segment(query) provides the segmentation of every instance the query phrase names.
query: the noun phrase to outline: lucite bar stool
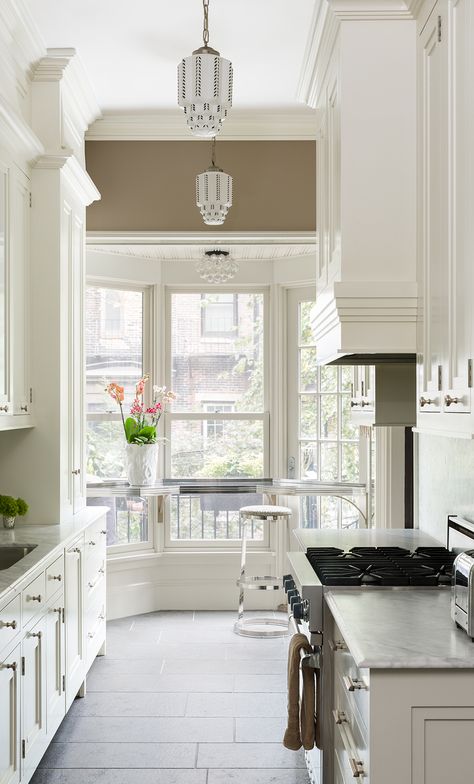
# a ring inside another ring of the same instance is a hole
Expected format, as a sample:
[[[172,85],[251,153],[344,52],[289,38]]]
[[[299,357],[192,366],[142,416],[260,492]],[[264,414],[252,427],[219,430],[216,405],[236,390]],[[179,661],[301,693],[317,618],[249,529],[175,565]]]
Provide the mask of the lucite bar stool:
[[[261,520],[276,523],[280,520],[286,527],[288,533],[288,523],[292,511],[286,507],[270,505],[243,506],[240,510],[240,517],[242,538],[240,578],[235,582],[239,588],[239,595],[238,618],[234,625],[234,633],[244,636],[261,638],[272,637],[280,637],[288,635],[288,623],[286,619],[281,620],[268,616],[244,618],[244,596],[246,590],[278,590],[282,588],[282,576],[250,576],[246,574],[247,526],[253,520]]]

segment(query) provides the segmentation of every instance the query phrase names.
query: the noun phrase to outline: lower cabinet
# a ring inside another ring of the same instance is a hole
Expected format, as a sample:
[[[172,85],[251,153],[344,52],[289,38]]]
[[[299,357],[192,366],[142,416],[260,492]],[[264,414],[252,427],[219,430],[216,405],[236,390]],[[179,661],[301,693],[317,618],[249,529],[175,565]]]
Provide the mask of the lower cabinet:
[[[0,608],[0,784],[27,784],[34,772],[72,702],[85,684],[86,675],[96,655],[105,650],[105,567],[106,563],[105,536],[98,534],[96,522],[65,548],[54,551],[45,570],[27,575],[22,585]],[[84,543],[98,543],[88,551]],[[102,519],[99,532],[105,527]]]
[[[21,647],[18,643],[16,647],[0,656],[0,784],[17,784],[20,780],[20,693]]]
[[[467,669],[396,669],[358,668],[336,624],[325,622],[324,665],[323,676],[324,784],[350,784],[355,778],[365,784],[464,784],[473,780],[472,751],[474,740],[474,671]]]

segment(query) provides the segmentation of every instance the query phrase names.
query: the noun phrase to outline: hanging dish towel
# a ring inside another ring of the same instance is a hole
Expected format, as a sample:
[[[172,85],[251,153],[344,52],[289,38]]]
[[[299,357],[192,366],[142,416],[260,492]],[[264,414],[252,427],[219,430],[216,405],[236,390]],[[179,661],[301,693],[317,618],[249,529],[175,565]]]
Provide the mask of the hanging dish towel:
[[[299,750],[303,744],[304,749],[309,750],[313,748],[315,744],[319,746],[319,728],[315,711],[316,705],[315,682],[315,671],[316,673],[316,684],[319,698],[319,671],[306,667],[301,668],[303,679],[302,697],[300,703],[300,685],[299,681],[300,667],[300,651],[303,650],[307,653],[312,653],[312,647],[304,634],[295,634],[290,641],[288,657],[288,722],[283,741],[285,747],[292,750]]]

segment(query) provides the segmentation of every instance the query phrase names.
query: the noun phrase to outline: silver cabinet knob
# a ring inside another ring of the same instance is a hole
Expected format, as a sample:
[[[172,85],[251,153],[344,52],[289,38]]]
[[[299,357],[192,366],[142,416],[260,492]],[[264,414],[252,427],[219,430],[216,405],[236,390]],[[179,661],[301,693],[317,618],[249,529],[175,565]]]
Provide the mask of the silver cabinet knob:
[[[28,406],[25,404],[20,406],[20,410],[26,412],[28,411]]]
[[[0,628],[12,628],[14,631],[17,627],[17,621],[15,620],[8,622],[2,622]]]
[[[35,601],[41,602],[42,600],[42,599],[41,595],[36,595],[38,596],[34,596],[28,597],[30,600]]]
[[[91,546],[95,546],[96,544],[96,542],[92,540],[87,543]]]
[[[36,632],[33,632],[29,633],[28,637],[35,637],[39,639],[43,638],[42,637],[42,632],[40,631]]]
[[[77,469],[72,470],[72,474],[77,476],[80,475],[81,471],[81,469],[79,468]]]
[[[356,401],[352,401],[352,399],[350,404],[351,408],[360,406],[360,403]]]
[[[426,398],[423,396],[422,395],[419,399],[419,403],[420,407],[424,407],[426,405],[430,405],[435,403],[434,399]]]
[[[100,531],[101,535],[107,535],[107,530],[102,530]]]
[[[0,406],[0,412],[4,412],[7,413],[9,409],[9,408],[8,404],[4,404],[6,405]]]
[[[448,407],[452,405],[453,404],[458,404],[462,402],[462,399],[457,397],[452,397],[451,395],[447,394],[444,399],[445,405]]]
[[[58,575],[54,575],[50,578],[53,580],[62,581],[62,575],[60,574]]]
[[[8,663],[1,665],[0,666],[1,667],[15,671],[16,671],[17,667],[17,663],[15,662],[11,663]]]

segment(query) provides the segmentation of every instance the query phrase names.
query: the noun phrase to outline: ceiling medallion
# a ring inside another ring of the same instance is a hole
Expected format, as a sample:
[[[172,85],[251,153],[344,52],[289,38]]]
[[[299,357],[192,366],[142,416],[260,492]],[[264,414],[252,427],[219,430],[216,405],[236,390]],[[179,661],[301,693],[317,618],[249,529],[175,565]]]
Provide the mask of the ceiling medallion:
[[[233,179],[231,175],[227,174],[215,164],[215,150],[216,138],[213,139],[211,154],[211,165],[207,170],[196,177],[196,202],[206,225],[222,225],[232,204]]]
[[[196,269],[201,279],[205,280],[212,284],[221,284],[233,279],[238,271],[239,267],[238,263],[231,257],[229,252],[221,249],[216,249],[205,251],[204,256],[196,262]]]
[[[230,61],[221,57],[219,52],[209,46],[209,37],[208,18],[209,0],[203,0],[204,19],[203,30],[203,46],[193,52],[191,56],[184,58],[178,66],[178,105],[183,108],[185,114],[188,127],[193,135],[201,137],[212,137],[218,134],[222,127],[222,123],[232,105],[233,68]]]

